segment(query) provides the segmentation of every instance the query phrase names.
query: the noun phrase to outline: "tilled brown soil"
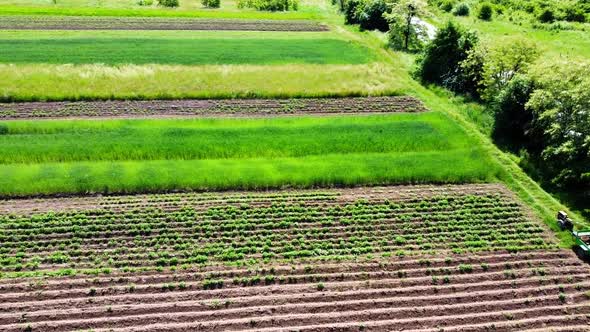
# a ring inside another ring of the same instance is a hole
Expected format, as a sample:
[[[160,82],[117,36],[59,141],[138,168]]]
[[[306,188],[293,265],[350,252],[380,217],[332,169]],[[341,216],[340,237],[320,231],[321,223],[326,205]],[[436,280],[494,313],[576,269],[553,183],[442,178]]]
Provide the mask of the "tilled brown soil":
[[[0,119],[6,120],[13,119],[44,118],[113,118],[204,117],[208,116],[225,117],[250,117],[304,115],[355,114],[390,113],[399,112],[420,112],[428,110],[419,100],[409,96],[396,96],[392,97],[366,97],[332,98],[278,99],[235,99],[213,100],[163,100],[141,101],[104,101],[82,102],[37,102],[15,103],[0,103]]]
[[[403,201],[427,198],[440,195],[480,195],[492,192],[501,194],[514,199],[514,194],[501,184],[465,184],[463,185],[405,185],[381,187],[364,187],[333,189],[299,190],[273,190],[252,192],[244,191],[232,191],[217,193],[199,193],[191,192],[183,193],[126,195],[108,196],[84,196],[49,198],[12,199],[0,200],[0,214],[7,214],[28,215],[49,212],[59,212],[105,208],[117,211],[126,211],[145,207],[156,208],[168,211],[177,210],[189,205],[198,210],[204,210],[221,202],[229,200],[234,204],[245,202],[254,205],[263,205],[277,198],[292,202],[305,201],[307,197],[314,197],[319,200],[336,201],[341,203],[354,202],[361,196],[369,201],[387,199],[398,201]],[[313,204],[313,200],[305,204]]]
[[[225,30],[248,31],[326,31],[330,29],[325,25],[314,21],[292,20],[254,20],[220,19],[149,18],[133,17],[80,17],[58,16],[0,16],[0,30]]]
[[[485,252],[474,254],[441,254],[373,259],[353,262],[281,265],[267,265],[247,268],[209,267],[202,271],[192,269],[166,272],[124,273],[102,276],[7,279],[0,280],[0,331],[77,331],[81,330],[106,331],[402,331],[478,331],[549,330],[587,331],[590,323],[590,269],[568,250],[521,252],[517,254],[504,252]],[[262,276],[261,282],[248,286],[232,281],[242,276]],[[213,277],[223,279],[223,286],[205,290],[203,279]],[[460,269],[468,263],[473,271],[465,272]],[[273,281],[264,277],[274,275]]]

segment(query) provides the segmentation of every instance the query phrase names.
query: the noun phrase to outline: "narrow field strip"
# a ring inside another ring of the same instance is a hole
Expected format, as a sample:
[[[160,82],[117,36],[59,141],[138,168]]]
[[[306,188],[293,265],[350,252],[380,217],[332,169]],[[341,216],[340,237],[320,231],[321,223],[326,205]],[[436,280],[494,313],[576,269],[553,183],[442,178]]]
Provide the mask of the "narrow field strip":
[[[396,201],[403,193],[404,187],[364,189],[333,190],[333,199],[326,200],[327,193],[317,192],[319,202],[315,202],[314,191],[284,192],[285,198],[276,197],[279,192],[270,193],[270,201],[263,194],[250,198],[246,194],[236,203],[236,194],[219,194],[212,204],[198,199],[188,199],[181,205],[167,210],[165,196],[122,213],[111,209],[111,205],[91,209],[23,215],[0,215],[0,239],[4,244],[0,251],[0,272],[42,274],[65,269],[95,270],[131,267],[160,268],[186,266],[197,264],[243,264],[257,261],[303,259],[318,257],[334,259],[370,254],[403,255],[407,252],[513,250],[552,248],[554,244],[539,225],[508,191],[497,185],[489,185],[489,191],[483,191],[486,185],[478,185],[474,190],[467,186],[450,187],[450,191],[425,191],[413,199]],[[210,194],[194,194],[206,197],[215,196]],[[7,201],[8,206],[19,201]],[[112,205],[113,198],[105,198]]]
[[[560,312],[560,323],[576,325],[589,322],[586,315],[590,312],[588,299],[590,270],[578,260],[572,252],[556,251],[551,254],[540,250],[508,255],[527,264],[526,270],[518,271],[504,253],[487,252],[476,261],[482,266],[495,264],[500,270],[494,268],[472,272],[461,272],[462,262],[474,260],[475,256],[462,254],[451,256],[453,260],[444,262],[443,275],[432,274],[423,269],[424,277],[404,275],[406,258],[381,259],[379,265],[393,263],[389,268],[392,277],[388,279],[379,274],[368,273],[359,279],[344,271],[340,280],[319,277],[315,272],[334,268],[323,263],[312,265],[300,283],[274,281],[251,285],[225,284],[217,289],[185,281],[191,274],[178,274],[174,282],[164,283],[144,278],[142,273],[129,274],[130,280],[111,275],[112,283],[95,283],[91,277],[83,288],[74,287],[66,278],[55,284],[56,290],[50,292],[42,279],[22,280],[30,285],[20,293],[5,294],[0,309],[0,327],[4,331],[20,331],[27,326],[44,331],[76,331],[80,329],[130,331],[163,330],[177,331],[192,329],[212,331],[231,330],[265,330],[297,329],[313,331],[329,331],[340,325],[346,330],[364,326],[370,331],[384,331],[403,328],[419,331],[442,327],[478,331],[491,324],[502,326],[516,326],[534,328],[553,320],[550,316]],[[371,266],[352,263],[347,263],[362,270]],[[431,260],[432,256],[419,256],[423,263]],[[0,284],[2,289],[10,279],[4,279]],[[288,281],[295,277],[285,270]],[[120,282],[124,287],[113,287]]]
[[[171,117],[249,117],[310,115],[371,114],[375,113],[420,112],[427,111],[421,101],[415,98],[406,96],[394,96],[390,97],[370,97],[328,98],[274,99],[228,99],[206,100],[165,100],[143,101],[111,101],[89,102],[40,102],[18,103],[0,103],[0,120],[22,119],[96,118],[148,118]]]
[[[128,34],[124,31],[34,31],[16,30],[14,31],[0,31],[0,63],[9,64],[103,64],[114,66],[133,64],[138,65],[185,65],[189,66],[204,65],[272,65],[295,64],[365,64],[373,62],[377,57],[375,52],[360,44],[326,32],[292,32],[287,37],[279,34],[288,32],[268,32],[246,31],[238,33],[230,31],[200,31],[199,35],[192,37],[185,31],[145,31]]]
[[[251,20],[229,19],[190,19],[176,18],[122,17],[95,17],[49,16],[22,16],[0,16],[0,30],[224,30],[247,31],[328,31],[329,27],[316,21],[302,20]]]
[[[379,114],[352,113],[340,116],[320,117],[300,114],[293,117],[212,118],[208,117],[161,119],[130,119],[120,118],[97,121],[90,119],[59,119],[48,121],[29,119],[6,121],[0,124],[0,144],[4,152],[0,155],[0,197],[20,197],[33,195],[143,193],[198,190],[238,190],[280,188],[304,188],[363,185],[388,185],[412,183],[448,183],[495,182],[503,176],[501,167],[487,156],[486,152],[459,127],[443,114],[436,112],[387,112],[388,108],[382,105]],[[363,109],[375,100],[362,99],[348,108],[345,100],[338,102],[331,109]],[[324,101],[317,99],[312,106],[320,111]],[[302,105],[293,108],[309,109]]]

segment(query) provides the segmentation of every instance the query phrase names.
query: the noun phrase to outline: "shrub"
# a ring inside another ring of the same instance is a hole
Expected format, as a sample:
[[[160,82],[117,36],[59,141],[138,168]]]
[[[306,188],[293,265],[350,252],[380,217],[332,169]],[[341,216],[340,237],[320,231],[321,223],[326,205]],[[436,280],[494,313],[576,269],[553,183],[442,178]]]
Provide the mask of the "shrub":
[[[554,12],[550,9],[546,9],[542,11],[543,12],[539,15],[538,20],[542,23],[551,23],[555,21],[555,16]]]
[[[152,6],[153,4],[153,0],[139,0],[137,3],[137,5],[142,6]]]
[[[238,0],[238,8],[251,8],[262,11],[287,11],[292,10],[296,11],[298,8],[298,0]]]
[[[514,150],[518,150],[527,141],[537,141],[528,139],[526,133],[530,134],[531,123],[533,119],[533,115],[531,111],[526,108],[526,104],[529,100],[534,87],[531,79],[523,75],[518,75],[512,79],[505,89],[497,96],[495,111],[495,122],[493,132],[494,139],[503,145],[511,145]]]
[[[361,29],[368,30],[378,30],[384,32],[389,31],[389,25],[387,21],[382,15],[387,11],[388,7],[384,0],[370,0],[363,5],[361,11],[357,13],[357,18],[360,25]]]
[[[345,0],[344,3],[343,10],[346,24],[355,24],[359,23],[358,17],[357,13],[362,6],[362,2],[359,0]]]
[[[7,125],[3,124],[0,124],[0,135],[4,135],[8,134],[9,131]]]
[[[443,2],[442,2],[440,6],[440,9],[446,12],[451,12],[453,9],[454,5],[453,1],[448,0]]]
[[[490,21],[492,17],[493,11],[492,6],[488,3],[483,3],[479,9],[478,18],[482,20]]]
[[[469,32],[452,22],[448,22],[445,27],[440,29],[432,42],[428,44],[422,55],[417,60],[418,67],[415,73],[418,78],[425,82],[448,86],[448,81],[453,81],[460,72],[460,65],[467,57],[470,50],[474,47],[477,42],[477,37],[474,33]]]
[[[571,7],[566,8],[564,18],[566,21],[573,22],[578,22],[582,23],[586,22],[586,13],[580,8],[573,6],[569,6]]]
[[[464,3],[462,3],[457,5],[453,12],[453,15],[458,16],[469,16],[470,12],[470,9],[468,5]]]
[[[159,5],[161,6],[168,7],[172,8],[180,6],[179,5],[179,0],[158,0]]]
[[[204,7],[211,8],[219,8],[220,6],[220,0],[201,0],[201,2]]]

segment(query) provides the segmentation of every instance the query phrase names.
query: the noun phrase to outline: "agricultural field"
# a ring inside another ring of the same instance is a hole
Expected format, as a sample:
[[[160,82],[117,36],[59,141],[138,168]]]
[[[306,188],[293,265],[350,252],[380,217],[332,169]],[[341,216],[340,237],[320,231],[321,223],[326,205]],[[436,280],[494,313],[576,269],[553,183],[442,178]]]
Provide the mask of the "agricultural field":
[[[238,19],[234,20],[224,19],[199,19],[167,18],[109,17],[78,17],[56,16],[2,16],[0,20],[0,30],[7,30],[213,30],[276,31],[328,31],[329,27],[316,21],[292,20],[250,20]]]
[[[418,112],[406,101],[396,105],[400,99],[394,98],[390,105],[379,103],[379,110],[364,107],[388,99],[384,98],[311,101],[302,104],[286,101],[258,101],[242,111],[249,117],[143,119],[107,118],[100,121],[76,119],[40,121],[34,119],[6,121],[2,126],[4,133],[0,138],[4,151],[0,160],[0,193],[5,196],[23,196],[95,193],[139,193],[147,191],[256,189],[288,185],[298,187],[419,182],[453,183],[491,181],[503,177],[501,167],[490,159],[482,147],[444,114],[426,111],[418,102]],[[352,111],[362,106],[366,113],[334,113],[318,116],[304,111],[314,105],[325,111],[348,108]],[[269,116],[260,105],[272,104],[282,110],[274,112],[300,112],[291,116]],[[194,105],[208,105],[224,108],[224,101],[187,102]],[[225,105],[239,105],[245,102],[226,102]],[[251,112],[264,112],[256,117]],[[408,112],[399,112],[409,105]],[[417,141],[413,135],[421,135]]]
[[[567,324],[570,331],[585,330],[588,319],[589,270],[570,252],[561,250],[523,204],[503,185],[484,185],[378,187],[335,190],[242,192],[16,200],[1,202],[2,266],[0,325],[6,331],[34,330],[55,331],[90,329],[97,331],[261,330],[341,331],[432,330],[444,330],[523,329],[558,327]]]

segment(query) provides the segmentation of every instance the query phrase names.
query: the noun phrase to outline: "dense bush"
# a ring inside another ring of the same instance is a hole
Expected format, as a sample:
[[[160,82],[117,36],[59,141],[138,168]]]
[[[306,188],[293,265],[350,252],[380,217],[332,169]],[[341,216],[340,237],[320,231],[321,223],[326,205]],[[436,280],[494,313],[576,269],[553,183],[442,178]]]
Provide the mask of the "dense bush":
[[[152,6],[153,4],[153,0],[139,0],[137,3],[137,5],[142,6]]]
[[[388,11],[388,7],[384,0],[367,0],[361,7],[357,7],[357,12],[356,16],[361,29],[368,30],[377,30],[385,32],[389,30],[389,25],[387,21],[383,15]]]
[[[219,8],[220,6],[220,0],[201,0],[202,5],[208,8]]]
[[[464,3],[459,3],[453,11],[453,15],[458,16],[469,16],[470,12],[470,9],[468,5]]]
[[[158,2],[160,6],[169,7],[173,8],[174,7],[178,7],[179,5],[179,0],[158,0]]]
[[[526,107],[534,88],[533,82],[527,75],[518,75],[513,78],[506,87],[497,97],[494,109],[495,113],[495,122],[493,130],[493,136],[495,141],[516,151],[522,148],[534,148],[531,143],[538,142],[538,140],[531,140],[535,136],[531,127],[533,118],[532,111]]]
[[[565,9],[564,18],[566,21],[575,22],[579,22],[583,23],[586,22],[586,14],[583,9],[578,7],[571,6]]]
[[[252,8],[257,10],[266,11],[281,11],[298,10],[298,0],[238,0],[238,8]]]
[[[360,0],[343,0],[342,5],[343,3],[343,7],[342,10],[344,14],[346,24],[358,24],[359,22],[357,12],[358,14],[359,9],[362,5],[362,1]]]
[[[546,9],[542,11],[538,18],[538,20],[542,23],[551,23],[555,21],[555,16],[554,12],[550,9]]]
[[[461,74],[460,64],[467,58],[470,51],[474,47],[477,42],[477,37],[474,33],[469,32],[452,22],[448,22],[443,28],[439,30],[435,38],[425,49],[423,53],[417,60],[417,69],[415,73],[418,78],[425,82],[439,84],[451,88],[457,84],[455,82]]]
[[[0,135],[3,135],[8,134],[8,127],[4,124],[0,124]]]
[[[446,12],[451,12],[453,9],[454,5],[453,1],[449,0],[445,1],[440,4],[441,11],[442,10]]]
[[[492,6],[488,3],[483,3],[480,8],[479,10],[478,17],[480,19],[488,21],[492,19],[493,11]]]
[[[545,64],[539,65],[531,74],[536,86],[526,106],[534,113],[534,119],[532,125],[543,133],[542,151],[540,155],[543,161],[542,165],[553,183],[558,186],[575,185],[590,187],[590,63],[577,63],[568,61],[549,65]]]

